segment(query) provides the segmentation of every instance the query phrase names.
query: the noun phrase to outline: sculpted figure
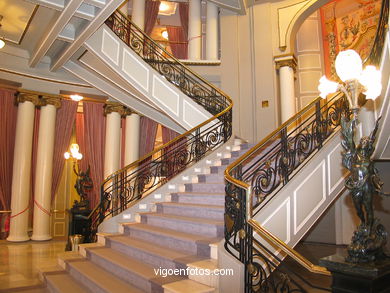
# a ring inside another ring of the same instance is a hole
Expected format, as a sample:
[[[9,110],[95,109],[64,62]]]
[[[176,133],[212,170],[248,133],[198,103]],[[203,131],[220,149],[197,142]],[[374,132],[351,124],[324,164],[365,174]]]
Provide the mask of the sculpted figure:
[[[374,260],[381,255],[383,255],[383,247],[386,242],[387,233],[385,231],[383,226],[374,218],[373,203],[373,196],[381,192],[381,187],[383,183],[381,182],[371,157],[374,151],[374,145],[380,117],[377,121],[374,129],[369,136],[365,136],[361,138],[358,145],[356,147],[354,139],[357,120],[354,114],[352,119],[348,121],[346,117],[342,117],[342,145],[345,151],[342,160],[344,167],[348,169],[350,173],[345,182],[345,185],[350,192],[357,214],[360,219],[361,223],[357,230],[354,233],[351,243],[348,248],[349,257],[346,259],[352,262],[366,262]]]

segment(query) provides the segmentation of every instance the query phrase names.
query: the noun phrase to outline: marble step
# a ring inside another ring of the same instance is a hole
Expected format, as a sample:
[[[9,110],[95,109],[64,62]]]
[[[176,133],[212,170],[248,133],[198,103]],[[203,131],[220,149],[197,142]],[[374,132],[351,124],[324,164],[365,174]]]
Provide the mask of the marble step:
[[[199,218],[204,218],[218,220],[224,221],[224,205],[195,204],[188,203],[168,202],[163,202],[161,203],[156,203],[157,212],[160,213],[177,215],[181,216],[185,216]]]
[[[167,248],[155,243],[152,243],[139,239],[122,235],[123,236],[108,237],[107,242],[109,247],[126,255],[144,262],[156,268],[168,268],[166,269],[186,268],[187,264],[206,259],[206,258],[191,254],[187,252],[183,252]]]
[[[140,213],[141,218],[141,222],[150,225],[163,228],[166,227],[173,230],[192,234],[203,235],[209,237],[223,237],[224,233],[224,224],[223,220],[218,220],[198,218],[183,216],[169,214],[157,213]]]
[[[104,269],[96,264],[92,262],[87,260],[81,261],[69,261],[67,264],[68,270],[71,276],[76,280],[80,282],[90,290],[95,293],[140,293],[144,291],[122,280],[115,275],[117,271],[110,272]]]
[[[49,274],[45,274],[45,276],[44,276],[49,292],[54,293],[65,293],[69,292],[76,293],[90,293],[94,292],[90,290],[80,282],[71,277],[66,271],[61,272],[63,273]]]
[[[221,206],[225,204],[225,193],[219,193],[199,192],[180,192],[176,193],[172,193],[171,196],[171,201],[174,202],[185,203],[202,204],[217,205],[221,205]]]
[[[185,186],[185,192],[204,192],[217,193],[221,193],[225,192],[225,184],[221,183],[186,183]]]
[[[145,263],[144,261],[129,257],[125,254],[113,249],[107,247],[105,248],[88,249],[88,256],[91,261],[108,271],[112,273],[118,278],[127,283],[138,288],[145,292],[163,292],[162,285],[184,279],[186,277],[174,276],[161,276],[157,274],[158,268],[154,268],[154,267]]]
[[[143,224],[136,224],[132,223],[130,224],[124,224],[124,230],[126,235],[152,243],[157,243],[161,246],[167,247],[167,248],[189,253],[194,255],[210,257],[210,244],[218,242],[223,238],[221,237],[210,237],[181,232],[169,229]]]
[[[199,174],[198,176],[197,174],[198,182],[199,183],[215,183],[224,184],[225,180],[223,174]]]

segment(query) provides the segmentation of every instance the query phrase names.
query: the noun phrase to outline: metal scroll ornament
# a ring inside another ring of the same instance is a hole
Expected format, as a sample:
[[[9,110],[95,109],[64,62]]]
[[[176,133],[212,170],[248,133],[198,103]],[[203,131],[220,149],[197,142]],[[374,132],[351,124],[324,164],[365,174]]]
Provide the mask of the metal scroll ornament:
[[[355,142],[355,136],[357,121],[357,110],[355,109],[351,119],[342,116],[342,145],[345,151],[343,152],[342,159],[343,166],[349,170],[350,174],[345,181],[345,186],[349,190],[358,216],[361,222],[357,229],[353,235],[352,240],[347,249],[348,253],[346,260],[353,263],[364,263],[379,260],[385,257],[384,251],[384,247],[386,243],[387,233],[384,227],[374,215],[373,204],[373,197],[381,193],[382,183],[378,175],[378,172],[371,157],[374,151],[374,145],[380,117],[376,122],[376,126],[368,137],[364,135],[356,146]]]

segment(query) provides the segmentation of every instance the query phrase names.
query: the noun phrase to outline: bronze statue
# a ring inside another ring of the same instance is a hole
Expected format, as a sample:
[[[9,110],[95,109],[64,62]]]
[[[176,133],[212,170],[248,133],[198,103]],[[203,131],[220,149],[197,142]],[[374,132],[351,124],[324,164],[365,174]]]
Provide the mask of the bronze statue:
[[[75,166],[73,167],[74,171],[77,176],[77,178],[76,182],[74,186],[76,190],[80,197],[80,202],[75,201],[75,206],[79,207],[84,206],[88,207],[89,203],[89,201],[87,198],[87,192],[91,190],[93,186],[93,183],[91,178],[90,177],[90,165],[85,172],[81,171],[79,172],[77,171]]]
[[[361,262],[370,262],[384,257],[383,247],[386,243],[387,234],[383,226],[379,222],[379,220],[374,218],[373,203],[373,198],[376,194],[381,193],[382,182],[381,182],[371,157],[374,151],[374,146],[380,118],[376,122],[375,128],[368,137],[366,136],[362,137],[356,147],[354,138],[357,123],[356,112],[351,120],[343,116],[341,121],[342,131],[342,145],[345,151],[343,154],[342,164],[350,171],[350,175],[345,179],[345,186],[350,192],[358,216],[361,222],[354,234],[351,243],[348,247],[348,254],[347,261],[356,263]]]

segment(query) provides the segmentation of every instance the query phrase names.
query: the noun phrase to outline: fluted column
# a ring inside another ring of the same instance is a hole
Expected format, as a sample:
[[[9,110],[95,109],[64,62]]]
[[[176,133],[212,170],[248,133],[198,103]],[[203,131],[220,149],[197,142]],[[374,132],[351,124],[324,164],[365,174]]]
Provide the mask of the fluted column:
[[[126,116],[126,122],[125,145],[125,165],[131,164],[133,162],[139,159],[139,149],[140,127],[140,117],[141,116],[136,113],[130,113],[132,114]]]
[[[296,68],[297,63],[296,58],[292,55],[286,55],[286,56],[275,57],[276,67],[279,71],[280,102],[281,108],[281,121],[282,123],[286,121],[293,116],[296,112],[296,101],[295,92],[294,75]]]
[[[38,140],[37,158],[34,197],[34,211],[32,240],[42,241],[51,239],[52,237],[50,233],[50,219],[52,178],[53,164],[54,142],[55,133],[56,111],[61,105],[60,99],[49,97],[42,97],[46,105],[41,107]]]
[[[105,147],[104,175],[106,177],[111,174],[118,170],[120,165],[120,136],[121,116],[120,112],[125,108],[118,103],[112,102],[108,102],[105,106],[106,124]]]
[[[207,7],[206,30],[206,59],[209,60],[217,60],[218,58],[218,6],[215,4],[211,2],[207,2]]]
[[[136,24],[142,31],[144,31],[145,13],[145,0],[133,0],[132,13],[132,22]]]
[[[39,100],[37,95],[24,93],[20,93],[17,98],[18,105],[17,122],[16,127],[15,142],[12,183],[11,208],[10,231],[7,240],[10,241],[17,242],[26,241],[30,239],[28,235],[28,215],[30,192],[31,164],[33,132],[35,108],[35,104],[39,104]]]
[[[188,35],[188,58],[191,60],[201,60],[201,0],[189,0],[189,12]]]

